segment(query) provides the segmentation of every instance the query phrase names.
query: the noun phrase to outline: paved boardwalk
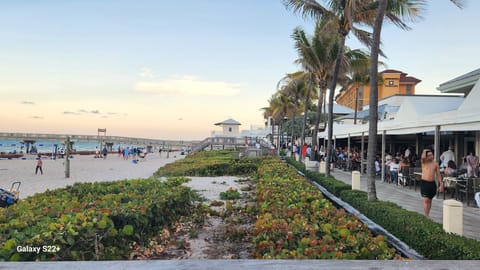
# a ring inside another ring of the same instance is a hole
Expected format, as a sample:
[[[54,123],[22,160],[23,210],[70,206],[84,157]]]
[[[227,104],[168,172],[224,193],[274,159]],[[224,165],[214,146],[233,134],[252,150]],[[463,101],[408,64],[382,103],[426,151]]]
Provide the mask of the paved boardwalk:
[[[379,200],[393,202],[405,209],[423,214],[424,213],[422,200],[419,189],[418,187],[416,191],[412,188],[399,186],[377,180],[376,185],[377,196]],[[469,207],[464,202],[463,215],[463,236],[470,238],[480,240],[480,208],[472,207],[472,203]],[[443,194],[438,197],[435,197],[432,202],[432,208],[429,216],[436,222],[443,224]],[[337,179],[351,185],[351,172],[342,171],[337,169],[331,174]],[[365,174],[361,174],[361,190],[366,191],[367,189],[367,178]]]

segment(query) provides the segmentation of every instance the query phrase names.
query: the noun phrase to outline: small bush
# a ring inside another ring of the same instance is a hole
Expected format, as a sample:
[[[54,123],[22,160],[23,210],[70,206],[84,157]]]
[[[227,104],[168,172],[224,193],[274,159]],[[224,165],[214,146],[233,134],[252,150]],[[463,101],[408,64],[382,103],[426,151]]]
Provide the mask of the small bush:
[[[221,192],[220,194],[220,198],[223,200],[235,200],[239,198],[240,197],[240,193],[235,189],[230,188],[225,192]]]

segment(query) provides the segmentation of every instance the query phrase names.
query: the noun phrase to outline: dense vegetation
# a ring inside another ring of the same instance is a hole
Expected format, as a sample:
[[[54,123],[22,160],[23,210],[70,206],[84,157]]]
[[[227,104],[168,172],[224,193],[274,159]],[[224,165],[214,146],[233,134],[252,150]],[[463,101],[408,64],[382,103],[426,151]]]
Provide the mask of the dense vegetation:
[[[160,182],[154,178],[109,182],[76,184],[65,188],[34,195],[6,209],[0,208],[0,260],[89,260],[130,259],[133,250],[148,243],[163,230],[186,216],[197,216],[204,209],[197,194],[182,184],[189,180],[184,177],[173,177]],[[248,174],[254,177],[256,205],[245,208],[239,207],[243,211],[256,213],[255,225],[251,232],[246,232],[243,225],[232,232],[236,239],[248,239],[253,241],[253,256],[257,258],[273,258],[304,259],[308,258],[335,259],[391,259],[400,257],[387,244],[383,236],[373,236],[366,226],[355,217],[335,208],[316,188],[297,175],[295,171],[276,158],[239,158],[237,153],[230,151],[213,151],[195,154],[158,170],[156,175],[206,175],[211,176]],[[426,219],[422,215],[406,211],[391,203],[379,202],[369,203],[364,192],[352,191],[350,186],[332,178],[327,178],[317,173],[306,172],[309,177],[316,181],[378,223],[426,257],[432,259],[479,259],[480,247],[477,241],[444,233],[439,225]],[[18,247],[50,247],[49,252],[18,252]],[[237,190],[231,189],[219,195],[228,200],[237,199],[240,195]],[[292,162],[298,168],[305,172],[304,164]]]
[[[251,158],[239,158],[239,153],[231,150],[224,150],[220,151],[207,151],[195,153],[173,163],[168,164],[158,170],[154,175],[157,176],[214,176],[237,175],[245,175],[253,173],[257,170],[259,160]]]
[[[258,171],[257,198],[260,212],[255,227],[254,236],[255,258],[300,259],[391,259],[396,257],[395,250],[388,247],[384,236],[373,236],[369,229],[355,217],[348,214],[343,210],[336,209],[330,202],[323,197],[319,190],[307,182],[292,169],[288,167],[277,159],[268,159],[263,161]]]
[[[335,195],[351,205],[365,215],[400,239],[427,259],[462,260],[480,259],[480,242],[478,241],[454,234],[446,233],[443,229],[441,224],[434,222],[422,215],[418,213],[406,210],[393,203],[380,201],[374,202],[368,202],[366,192],[351,190],[351,186],[331,177],[325,177],[325,175],[310,171],[306,171],[304,164],[297,162],[292,159],[288,159],[288,162],[293,165],[299,170],[305,173],[309,178],[323,186]]]
[[[160,181],[151,179],[127,180],[114,182],[78,183],[66,188],[49,191],[29,197],[8,208],[0,208],[0,260],[83,260],[128,259],[134,244],[148,245],[150,239],[159,233],[161,229],[167,228],[183,216],[194,215],[200,205],[195,203],[198,197],[191,189],[182,185],[188,178],[171,178],[165,181]],[[39,252],[20,251],[16,247],[37,247],[43,249]]]

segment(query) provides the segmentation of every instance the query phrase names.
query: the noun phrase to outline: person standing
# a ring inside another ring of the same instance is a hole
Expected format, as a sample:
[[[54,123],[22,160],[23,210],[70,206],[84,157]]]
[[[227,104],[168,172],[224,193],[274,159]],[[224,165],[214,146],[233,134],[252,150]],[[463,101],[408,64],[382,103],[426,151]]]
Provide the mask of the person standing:
[[[390,167],[390,171],[391,181],[396,185],[398,185],[398,174],[400,170],[400,164],[399,164],[397,159],[395,158],[393,158],[390,164],[389,169]]]
[[[467,169],[467,173],[468,177],[477,177],[477,171],[479,163],[479,159],[478,157],[474,155],[473,151],[470,151],[468,156],[466,157]]]
[[[438,182],[439,188],[439,192],[443,192],[443,184],[438,163],[434,161],[434,155],[431,149],[424,149],[422,153],[421,158],[422,178],[420,182],[420,191],[423,198],[423,204],[425,215],[426,217],[430,218],[429,215],[431,209],[432,199],[436,194],[437,190],[437,186],[435,182],[435,175]]]
[[[37,159],[37,163],[35,171],[35,175],[37,175],[37,174],[40,169],[40,171],[43,176],[43,172],[42,165],[43,167],[43,162],[41,158],[41,156],[42,155],[38,154]]]
[[[455,155],[453,151],[453,146],[449,146],[447,151],[443,152],[440,157],[441,162],[442,162],[440,166],[444,168],[448,167],[448,164],[450,160],[454,161],[455,163]]]
[[[102,150],[103,159],[106,159],[107,157],[108,151],[106,147],[106,145]]]

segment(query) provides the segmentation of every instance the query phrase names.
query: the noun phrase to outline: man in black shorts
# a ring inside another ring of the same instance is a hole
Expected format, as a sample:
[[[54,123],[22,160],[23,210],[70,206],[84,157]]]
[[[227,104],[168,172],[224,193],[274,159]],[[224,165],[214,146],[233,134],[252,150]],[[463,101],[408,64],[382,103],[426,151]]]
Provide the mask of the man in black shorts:
[[[420,189],[423,200],[424,211],[426,217],[429,217],[432,201],[433,197],[436,195],[437,187],[435,180],[435,174],[439,185],[439,192],[443,192],[443,185],[442,178],[440,172],[439,165],[434,161],[434,157],[433,152],[429,149],[425,149],[422,153],[421,157],[422,173],[422,179],[420,183]]]

